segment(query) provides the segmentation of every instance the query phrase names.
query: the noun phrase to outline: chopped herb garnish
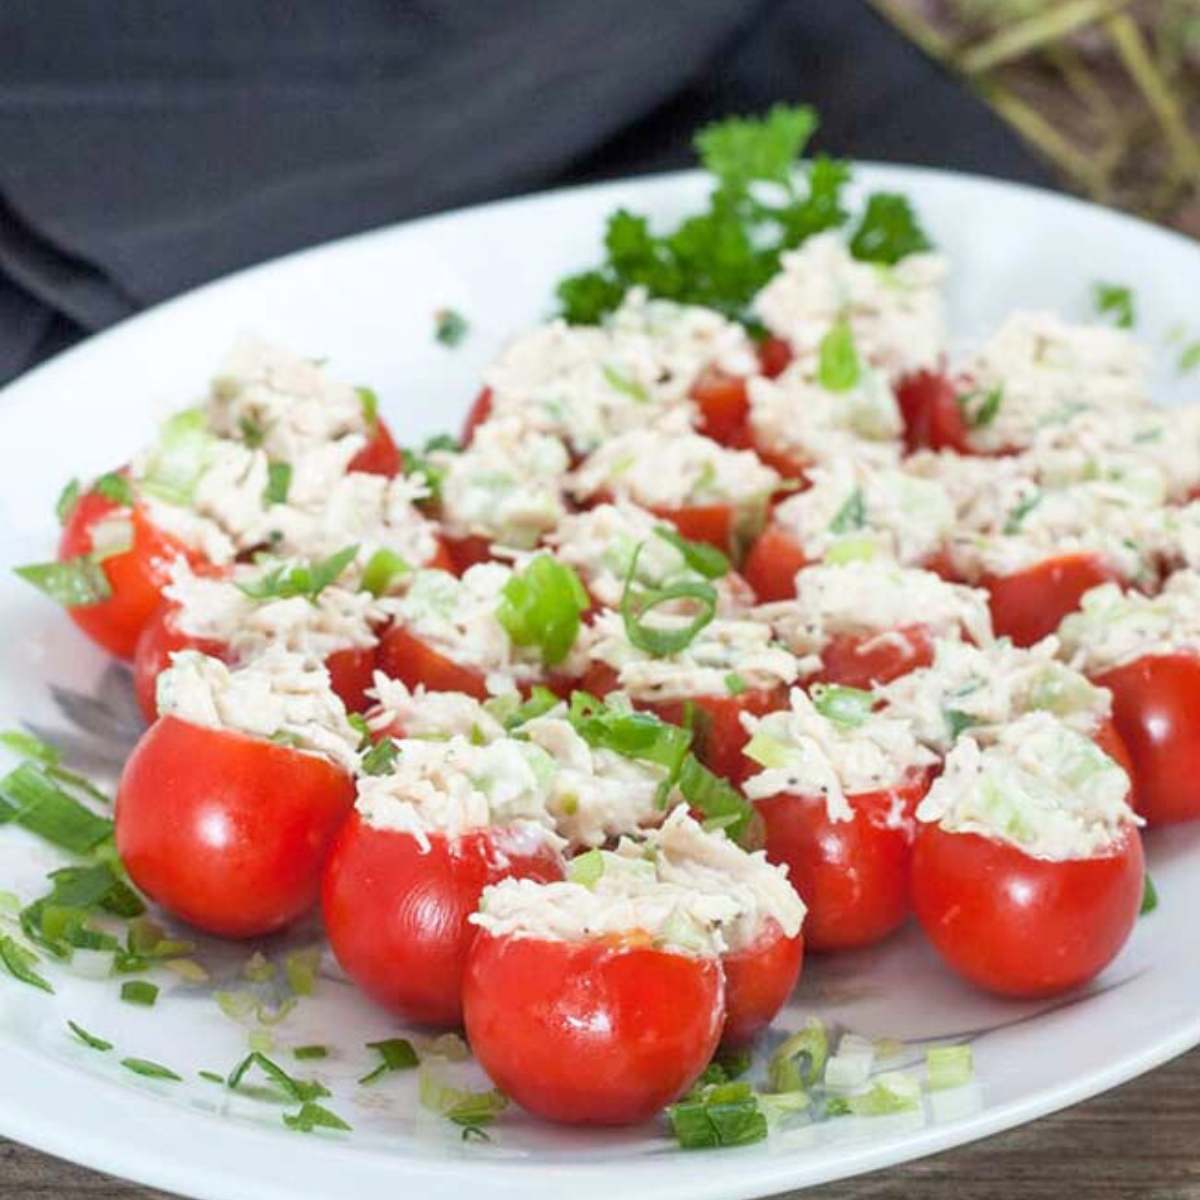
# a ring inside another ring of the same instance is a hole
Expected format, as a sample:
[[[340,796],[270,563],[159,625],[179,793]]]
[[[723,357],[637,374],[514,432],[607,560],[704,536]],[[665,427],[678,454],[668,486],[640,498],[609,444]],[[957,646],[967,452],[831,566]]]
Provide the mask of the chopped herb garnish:
[[[284,462],[270,462],[268,466],[268,480],[264,493],[264,503],[269,506],[283,504],[287,502],[291,484],[293,471],[291,464]]]
[[[693,736],[691,731],[664,721],[652,714],[632,711],[607,705],[588,693],[577,691],[572,694],[568,717],[573,728],[591,747],[609,750],[625,757],[654,763],[664,768],[667,773],[660,791],[660,803],[665,803],[667,794],[683,767]]]
[[[134,494],[132,486],[128,478],[118,472],[110,472],[98,477],[93,484],[93,490],[114,503],[124,507],[132,506],[134,502]]]
[[[728,693],[732,696],[736,696],[740,695],[746,691],[748,686],[744,678],[736,672],[730,672],[725,677],[725,685]]]
[[[950,735],[951,739],[956,739],[967,729],[978,723],[975,717],[960,710],[954,709],[944,709],[943,713]]]
[[[682,1149],[697,1149],[747,1145],[765,1139],[768,1132],[767,1121],[749,1084],[734,1082],[707,1084],[666,1110],[672,1130]]]
[[[876,700],[870,691],[836,684],[815,684],[810,691],[810,696],[817,711],[828,720],[845,728],[855,728],[862,725],[870,716]]]
[[[485,709],[508,730],[516,729],[527,722],[542,716],[556,707],[561,701],[557,695],[541,685],[535,685],[531,690],[529,697],[521,703],[514,693],[492,698],[484,704]]]
[[[645,404],[650,402],[650,398],[645,388],[640,384],[628,378],[616,369],[608,365],[603,365],[602,370],[603,376],[610,387],[638,403]]]
[[[159,988],[150,982],[142,980],[129,980],[122,985],[120,993],[121,999],[127,1003],[148,1007],[153,1007],[159,994]]]
[[[78,1040],[90,1048],[105,1053],[113,1048],[113,1044],[90,1033],[73,1021],[68,1020],[67,1025]]]
[[[396,579],[412,570],[410,564],[397,553],[387,548],[380,548],[372,554],[364,568],[360,588],[378,597],[387,593]]]
[[[225,1082],[225,1077],[218,1073],[213,1071],[202,1069],[197,1072],[199,1077],[209,1082],[224,1086]]]
[[[32,951],[21,945],[8,935],[0,935],[0,960],[11,975],[19,981],[49,993],[54,993],[54,988],[50,983],[33,969],[33,965],[37,960],[37,956]]]
[[[856,487],[839,508],[829,525],[829,531],[837,536],[863,529],[866,525],[867,520],[865,494],[861,488]]]
[[[1043,494],[1039,491],[1035,491],[1017,504],[1008,514],[1003,529],[1005,535],[1014,535],[1020,532],[1025,518],[1041,501]]]
[[[631,558],[620,605],[620,610],[626,634],[631,644],[649,654],[659,657],[679,653],[688,647],[695,638],[716,616],[717,597],[715,588],[708,582],[682,580],[659,588],[642,588],[635,583],[636,566],[644,543],[640,543]],[[644,619],[655,607],[682,599],[696,602],[697,612],[684,627],[665,628],[646,623]]]
[[[1179,355],[1177,363],[1177,368],[1180,373],[1188,373],[1200,366],[1200,340],[1195,340],[1184,346]]]
[[[606,862],[600,850],[591,849],[577,856],[570,861],[567,868],[567,881],[592,889],[603,876]]]
[[[869,197],[866,210],[850,241],[851,254],[860,260],[893,265],[909,255],[931,249],[931,243],[918,223],[907,198],[900,194],[888,193],[875,193]]]
[[[1157,891],[1152,879],[1148,873],[1144,877],[1143,895],[1139,912],[1141,916],[1147,915],[1155,911],[1159,902]]]
[[[113,590],[103,569],[92,557],[84,555],[58,562],[22,565],[14,568],[14,573],[31,584],[61,606],[68,608],[96,605],[110,598]]]
[[[723,828],[733,840],[741,841],[749,829],[754,810],[749,801],[726,780],[703,766],[695,756],[688,754],[679,773],[677,783],[680,793],[691,807],[703,815],[706,828]]]
[[[508,1105],[508,1098],[497,1089],[477,1091],[452,1086],[439,1079],[428,1062],[420,1066],[419,1085],[419,1101],[423,1107],[460,1125],[468,1127],[481,1127],[491,1123]]]
[[[353,544],[326,558],[309,564],[282,564],[266,573],[258,580],[237,584],[239,590],[252,599],[266,601],[302,596],[315,603],[321,592],[333,584],[356,558],[359,547]]]
[[[28,760],[0,779],[0,801],[5,802],[0,810],[0,823],[11,820],[55,845],[76,854],[88,853],[112,835],[112,821],[95,814],[67,793],[51,775],[51,769]]]
[[[971,1046],[963,1045],[929,1047],[926,1053],[926,1063],[928,1086],[932,1091],[961,1086],[969,1082],[973,1074],[973,1059]]]
[[[1093,286],[1092,294],[1094,307],[1098,315],[1112,317],[1118,328],[1129,329],[1133,327],[1136,317],[1134,296],[1132,291],[1128,286],[1097,281]]]
[[[818,349],[818,381],[825,390],[836,393],[842,393],[853,389],[860,381],[862,369],[850,323],[845,317],[840,317],[821,340]]]
[[[671,525],[660,525],[655,528],[655,535],[672,545],[681,553],[687,566],[692,570],[708,579],[714,579],[726,576],[731,570],[730,560],[725,554],[710,544],[685,538]]]
[[[296,1131],[308,1133],[319,1128],[345,1132],[351,1131],[351,1126],[333,1112],[317,1103],[308,1101],[294,1114],[284,1114],[282,1118],[284,1125]]]
[[[359,399],[364,420],[369,427],[374,427],[378,421],[379,402],[376,392],[369,387],[361,386],[355,389]]]
[[[361,768],[365,774],[376,776],[391,774],[395,762],[400,753],[397,745],[390,737],[384,736],[372,744],[368,750],[361,756]]]
[[[175,414],[164,423],[157,442],[149,454],[141,480],[143,490],[170,504],[187,505],[192,502],[195,487],[212,462],[212,455],[219,441],[209,429],[207,415],[202,408],[192,408]]]
[[[828,1040],[824,1024],[816,1018],[810,1018],[803,1029],[789,1036],[771,1056],[768,1066],[768,1085],[771,1092],[786,1093],[805,1090],[821,1079],[828,1056]]]
[[[292,1052],[294,1057],[298,1060],[317,1060],[327,1058],[329,1051],[325,1045],[317,1044],[311,1044],[295,1047]]]
[[[256,1067],[291,1099],[299,1103],[303,1103],[329,1096],[329,1091],[317,1081],[304,1081],[295,1079],[263,1052],[253,1051],[231,1071],[226,1083],[231,1090],[236,1090],[250,1070]]]
[[[404,472],[407,476],[418,476],[422,478],[429,494],[427,502],[436,505],[440,498],[442,481],[445,474],[444,467],[434,462],[429,456],[435,453],[458,453],[461,448],[456,440],[452,436],[443,434],[428,439],[421,450],[407,449],[403,450]]]
[[[469,323],[456,309],[442,308],[435,311],[434,317],[435,323],[435,337],[438,342],[450,348],[458,346],[464,339],[469,331]]]
[[[308,996],[314,994],[321,957],[320,947],[311,947],[291,952],[286,955],[284,962],[285,974],[290,988],[297,996]]]
[[[403,1038],[393,1038],[367,1044],[367,1048],[378,1052],[381,1062],[370,1072],[358,1080],[359,1084],[368,1085],[389,1072],[413,1069],[419,1066],[420,1060],[410,1041]]]
[[[243,966],[242,973],[245,978],[253,982],[266,982],[272,979],[276,973],[275,965],[260,952],[256,950]]]
[[[78,478],[73,478],[63,488],[55,504],[55,512],[60,524],[65,526],[69,521],[80,498],[82,489]]]
[[[574,644],[581,627],[581,618],[591,605],[589,595],[573,569],[546,554],[539,554],[504,584],[495,616],[516,646],[536,646],[546,667],[556,666],[564,660]]]
[[[238,422],[239,430],[246,445],[252,449],[261,447],[265,439],[265,431],[262,425],[249,416],[242,416]]]
[[[182,1081],[180,1076],[169,1068],[149,1060],[139,1058],[129,1057],[121,1060],[121,1065],[133,1073],[148,1078],[175,1081]]]
[[[999,412],[1003,399],[1003,385],[998,385],[986,391],[971,391],[956,397],[957,404],[968,427],[972,429],[978,429],[986,427],[994,421]]]

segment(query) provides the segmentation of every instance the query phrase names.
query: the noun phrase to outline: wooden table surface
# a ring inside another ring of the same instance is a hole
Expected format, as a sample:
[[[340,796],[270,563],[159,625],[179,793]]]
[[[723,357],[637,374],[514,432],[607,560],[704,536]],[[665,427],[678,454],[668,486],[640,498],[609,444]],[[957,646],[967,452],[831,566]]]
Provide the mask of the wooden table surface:
[[[923,1160],[804,1192],[804,1200],[923,1200],[1063,1200],[1064,1195],[1083,1200],[1137,1197],[1147,1200],[1200,1200],[1200,1052],[1199,1048],[1148,1075],[1076,1107],[1000,1135]],[[16,1144],[0,1141],[0,1200],[57,1200],[61,1197],[85,1197],[89,1200],[168,1200],[165,1193],[135,1186],[56,1160]],[[398,1195],[402,1194],[402,1176],[398,1176]]]

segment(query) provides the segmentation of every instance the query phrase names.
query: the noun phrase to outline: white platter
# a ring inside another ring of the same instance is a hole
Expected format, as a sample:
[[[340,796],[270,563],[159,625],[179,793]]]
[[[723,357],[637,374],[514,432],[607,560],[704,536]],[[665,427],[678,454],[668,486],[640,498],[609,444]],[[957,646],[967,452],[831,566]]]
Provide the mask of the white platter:
[[[913,1042],[914,1062],[922,1040],[968,1036],[974,1044],[978,1081],[933,1110],[885,1118],[849,1118],[795,1130],[740,1151],[676,1152],[657,1127],[597,1134],[555,1129],[508,1112],[490,1144],[463,1143],[454,1128],[419,1111],[412,1078],[395,1074],[368,1090],[352,1082],[373,1064],[363,1045],[393,1029],[330,970],[317,992],[276,1030],[281,1046],[330,1041],[340,1053],[313,1067],[335,1092],[330,1104],[355,1126],[345,1137],[301,1136],[282,1127],[279,1106],[229,1093],[195,1076],[202,1067],[224,1072],[246,1052],[246,1034],[200,989],[166,977],[158,1007],[144,1011],[118,1001],[116,982],[83,980],[47,967],[58,991],[50,997],[0,975],[0,1132],[55,1154],[151,1185],[207,1200],[392,1200],[398,1193],[436,1200],[483,1193],[497,1200],[591,1200],[616,1194],[691,1200],[760,1196],[885,1166],[1011,1127],[1120,1083],[1200,1042],[1200,956],[1195,954],[1194,914],[1200,910],[1200,828],[1149,837],[1150,861],[1162,901],[1114,965],[1087,992],[1043,1006],[1000,1002],[975,994],[946,975],[912,929],[875,952],[812,963],[779,1027],[790,1030],[812,1013],[864,1034]],[[562,192],[478,208],[346,240],[237,275],[140,316],[41,367],[0,393],[0,729],[25,722],[69,740],[86,765],[113,768],[136,725],[125,677],[10,571],[12,565],[48,557],[55,535],[53,502],[66,477],[111,469],[147,438],[160,414],[194,399],[234,334],[249,329],[330,361],[340,376],[376,387],[391,426],[405,442],[458,425],[477,385],[479,368],[509,334],[547,314],[554,280],[594,259],[603,217],[620,204],[666,218],[696,204],[704,184],[692,174]],[[1200,285],[1200,249],[1179,237],[1079,202],[1021,187],[929,171],[862,166],[858,186],[906,191],[954,268],[949,302],[956,335],[984,332],[1014,307],[1048,306],[1082,318],[1094,279],[1126,282],[1137,290],[1140,332],[1157,350],[1163,399],[1186,399],[1170,370],[1169,331],[1192,314]],[[17,830],[0,830],[0,886],[34,898],[52,859]],[[120,1052],[165,1062],[187,1077],[181,1085],[139,1079],[67,1035],[68,1017],[117,1044]],[[456,307],[472,322],[470,338],[453,352],[433,341],[433,310]],[[202,954],[235,976],[245,951]]]

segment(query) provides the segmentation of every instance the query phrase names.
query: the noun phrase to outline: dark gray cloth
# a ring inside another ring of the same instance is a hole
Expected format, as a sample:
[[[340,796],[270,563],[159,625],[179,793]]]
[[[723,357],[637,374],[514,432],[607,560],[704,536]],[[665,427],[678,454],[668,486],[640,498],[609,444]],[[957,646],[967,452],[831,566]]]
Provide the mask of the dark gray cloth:
[[[712,116],[760,110],[778,99],[811,101],[823,111],[820,147],[841,154],[933,163],[1042,182],[1042,169],[991,114],[856,0],[687,0],[662,6],[640,0],[242,0],[6,0],[0,8],[0,377],[13,373],[80,331],[90,331],[220,274],[319,241],[426,212],[553,184],[687,164],[691,131]]]

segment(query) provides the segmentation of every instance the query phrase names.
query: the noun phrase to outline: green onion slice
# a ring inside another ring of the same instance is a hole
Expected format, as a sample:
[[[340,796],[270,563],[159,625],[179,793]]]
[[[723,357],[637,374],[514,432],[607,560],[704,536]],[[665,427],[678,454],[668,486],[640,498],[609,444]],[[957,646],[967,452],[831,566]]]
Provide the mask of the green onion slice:
[[[33,964],[37,961],[37,957],[32,951],[21,945],[8,935],[0,935],[0,960],[11,975],[19,981],[53,995],[54,989],[50,983],[33,969]]]
[[[31,584],[61,606],[68,608],[96,605],[110,598],[112,590],[102,566],[89,556],[78,556],[64,561],[22,565],[14,568],[14,573]]]
[[[226,1080],[227,1087],[236,1090],[250,1070],[256,1067],[290,1098],[300,1104],[328,1096],[330,1091],[317,1081],[304,1081],[295,1079],[265,1054],[259,1051],[253,1051],[235,1067]]]
[[[860,381],[862,369],[851,327],[845,316],[837,320],[821,340],[818,349],[818,381],[826,391],[841,393],[853,389]]]
[[[370,746],[363,754],[361,758],[361,767],[364,773],[373,776],[387,775],[391,773],[395,762],[400,752],[396,743],[390,737],[384,736]]]
[[[969,1045],[931,1046],[926,1053],[927,1078],[929,1090],[940,1090],[964,1085],[970,1081],[974,1072],[972,1051]]]
[[[148,1007],[153,1007],[159,994],[159,988],[150,982],[142,980],[129,980],[122,985],[120,993],[121,999],[128,1003]]]
[[[105,1053],[113,1048],[113,1044],[92,1034],[73,1021],[68,1020],[66,1024],[79,1041],[90,1048]]]
[[[590,597],[572,568],[545,554],[539,554],[532,559],[524,570],[512,576],[504,585],[495,615],[515,646],[537,646],[544,666],[552,667],[561,663],[574,645],[581,626],[581,618],[590,606]]]
[[[320,1128],[344,1132],[351,1131],[351,1126],[336,1114],[323,1106],[309,1100],[294,1114],[284,1114],[282,1119],[285,1126],[296,1131],[308,1133]]]
[[[656,657],[664,657],[682,652],[716,618],[717,592],[710,583],[683,580],[655,589],[639,588],[634,582],[636,566],[642,547],[641,543],[632,556],[620,604],[620,611],[628,641],[637,648]],[[686,626],[679,628],[661,628],[646,623],[645,618],[654,608],[682,599],[695,601],[699,609]]]
[[[419,1101],[423,1107],[460,1125],[474,1127],[480,1127],[490,1123],[508,1106],[508,1098],[497,1089],[476,1091],[452,1086],[441,1080],[429,1064],[421,1064],[419,1075]]]
[[[392,1038],[381,1041],[368,1043],[366,1048],[375,1050],[382,1060],[372,1071],[358,1080],[360,1085],[368,1085],[384,1075],[394,1071],[409,1070],[419,1066],[420,1060],[411,1042],[404,1038]]]
[[[689,568],[708,579],[714,579],[727,576],[732,568],[729,558],[715,547],[707,543],[685,538],[671,525],[660,525],[655,527],[655,535],[667,542],[678,550]]]
[[[397,553],[387,548],[380,548],[373,553],[364,567],[361,584],[361,588],[377,597],[387,593],[396,579],[412,570],[410,564]]]
[[[815,1018],[810,1018],[803,1029],[789,1036],[772,1055],[768,1064],[768,1085],[771,1092],[785,1093],[805,1090],[822,1078],[828,1055],[828,1037],[823,1023]]]
[[[829,532],[840,535],[863,529],[867,523],[865,495],[861,488],[855,488],[838,510],[829,525]]]
[[[315,603],[321,592],[334,583],[357,557],[359,547],[353,544],[324,559],[308,564],[281,565],[263,575],[260,579],[236,585],[244,594],[254,600],[265,601],[302,596]]]
[[[112,822],[95,814],[72,797],[52,779],[45,769],[32,762],[24,762],[0,780],[0,823],[11,820],[55,845],[77,854],[86,854],[112,835]]]
[[[141,483],[145,491],[168,503],[187,506],[192,502],[196,486],[212,462],[213,452],[219,440],[208,429],[207,417],[203,409],[193,408],[175,414],[163,425],[157,442],[150,454]]]
[[[132,1057],[121,1059],[121,1065],[135,1074],[148,1078],[175,1081],[182,1081],[180,1076],[169,1068],[150,1060]]]
[[[293,472],[291,464],[284,462],[271,462],[268,466],[268,479],[263,498],[266,505],[278,505],[287,503]]]
[[[855,728],[860,726],[870,717],[875,701],[873,694],[866,690],[835,684],[815,684],[810,691],[810,696],[816,709],[823,717],[844,728]]]
[[[677,784],[680,792],[689,805],[704,816],[708,828],[724,828],[732,839],[741,842],[749,830],[754,811],[750,802],[726,780],[702,765],[694,755],[688,754],[678,775]]]

